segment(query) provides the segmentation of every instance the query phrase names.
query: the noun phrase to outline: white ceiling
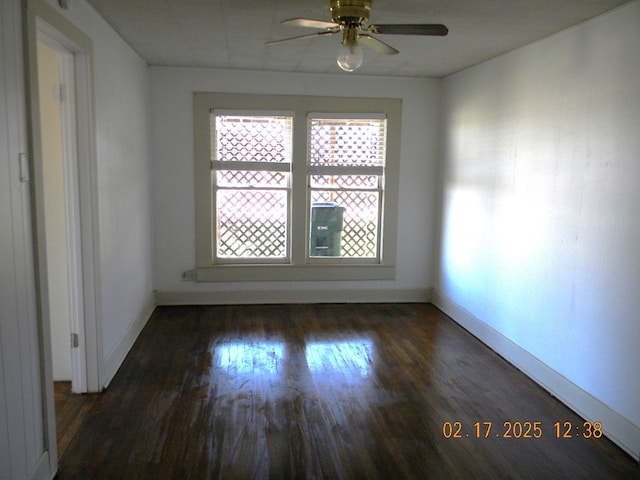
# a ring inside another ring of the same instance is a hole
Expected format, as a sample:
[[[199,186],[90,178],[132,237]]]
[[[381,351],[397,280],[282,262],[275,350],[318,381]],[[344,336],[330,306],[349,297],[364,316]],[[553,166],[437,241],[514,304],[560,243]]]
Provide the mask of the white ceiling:
[[[264,42],[315,32],[309,29],[280,25],[282,19],[301,17],[330,20],[329,0],[88,0],[129,44],[151,65],[202,67],[290,72],[339,73],[335,58],[341,35],[317,37],[266,47]],[[445,37],[427,37],[386,35],[378,37],[401,51],[398,55],[381,56],[366,48],[364,65],[354,74],[440,77],[456,72],[589,19],[623,4],[629,0],[373,0],[370,23],[443,23],[449,27],[449,35]]]

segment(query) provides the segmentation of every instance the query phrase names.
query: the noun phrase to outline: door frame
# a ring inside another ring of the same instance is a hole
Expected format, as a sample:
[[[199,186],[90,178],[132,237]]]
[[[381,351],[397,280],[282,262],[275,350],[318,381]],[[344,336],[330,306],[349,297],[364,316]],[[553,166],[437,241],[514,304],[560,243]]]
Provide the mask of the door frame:
[[[44,217],[44,186],[38,87],[37,45],[38,37],[43,35],[52,39],[73,55],[74,62],[75,104],[76,123],[75,136],[76,161],[72,173],[77,183],[76,198],[71,200],[76,203],[79,229],[76,236],[79,243],[77,250],[77,265],[81,279],[77,291],[82,298],[78,305],[82,306],[77,319],[84,328],[79,340],[84,347],[75,353],[74,361],[81,365],[76,382],[78,392],[100,392],[103,387],[102,334],[101,330],[99,242],[97,171],[93,90],[93,48],[91,39],[44,0],[26,0],[24,4],[27,95],[27,122],[29,133],[30,164],[32,177],[33,219],[37,292],[37,302],[40,332],[40,348],[43,353],[42,372],[42,385],[45,401],[45,438],[51,458],[52,465],[57,465],[57,451],[55,428],[55,403],[54,405],[47,266],[46,233]]]
[[[75,76],[75,54],[63,43],[57,40],[57,32],[51,32],[49,27],[39,25],[37,31],[38,55],[41,43],[56,51],[59,70],[58,80],[61,86],[59,94],[60,104],[60,129],[62,133],[62,170],[63,184],[61,192],[64,206],[65,220],[64,224],[67,279],[69,331],[78,337],[77,345],[70,345],[71,341],[69,336],[65,348],[70,350],[71,383],[72,393],[87,393],[86,356],[86,346],[84,330],[84,305],[81,241],[80,209],[79,198],[76,105]],[[48,257],[51,253],[56,255],[59,253],[46,251]],[[44,178],[42,183],[47,184],[48,179]],[[55,358],[55,346],[52,352]],[[45,230],[45,237],[50,233]]]

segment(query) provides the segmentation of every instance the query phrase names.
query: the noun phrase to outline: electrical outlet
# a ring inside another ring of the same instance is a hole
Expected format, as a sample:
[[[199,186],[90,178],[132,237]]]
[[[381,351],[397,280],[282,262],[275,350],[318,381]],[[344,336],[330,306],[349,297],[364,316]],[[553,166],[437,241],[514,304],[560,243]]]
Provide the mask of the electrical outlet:
[[[185,281],[195,281],[196,279],[196,273],[194,269],[189,270],[185,271],[182,274],[182,280]]]

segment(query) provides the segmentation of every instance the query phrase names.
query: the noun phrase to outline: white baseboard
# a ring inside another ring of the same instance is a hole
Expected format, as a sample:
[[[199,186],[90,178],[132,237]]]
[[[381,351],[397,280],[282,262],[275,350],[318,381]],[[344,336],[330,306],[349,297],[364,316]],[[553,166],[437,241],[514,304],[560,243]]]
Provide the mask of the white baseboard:
[[[602,422],[604,434],[635,459],[640,461],[640,428],[579,387],[559,373],[482,321],[434,288],[431,302],[452,318],[459,324],[519,369],[587,421],[598,421]]]
[[[394,289],[320,290],[280,290],[230,291],[209,292],[201,291],[156,291],[156,304],[161,305],[213,305],[236,304],[268,304],[321,303],[408,303],[431,302],[431,288],[416,288],[414,289]]]
[[[57,472],[55,471],[57,470],[55,465],[50,465],[51,458],[47,450],[40,457],[36,463],[33,469],[27,478],[30,480],[50,480],[54,478]]]
[[[149,319],[154,310],[156,305],[153,295],[147,302],[140,313],[121,336],[115,346],[108,355],[105,356],[103,367],[104,374],[102,384],[102,388],[106,388],[113,378],[145,325]]]

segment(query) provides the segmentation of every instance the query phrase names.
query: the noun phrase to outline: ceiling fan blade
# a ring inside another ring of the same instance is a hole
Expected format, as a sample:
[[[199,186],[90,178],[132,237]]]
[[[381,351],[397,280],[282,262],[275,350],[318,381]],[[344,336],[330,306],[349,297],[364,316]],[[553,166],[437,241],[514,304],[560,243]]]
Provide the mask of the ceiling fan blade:
[[[445,36],[448,34],[448,29],[445,25],[439,24],[390,24],[388,25],[382,24],[380,25],[371,25],[366,29],[372,33],[379,34],[413,35]]]
[[[266,46],[278,44],[291,41],[308,38],[319,36],[332,35],[338,32],[330,31],[320,31],[322,32],[317,32],[309,34],[283,39],[267,42],[266,41]]]
[[[380,54],[386,55],[390,55],[399,53],[399,51],[387,44],[383,42],[378,39],[367,34],[358,34],[358,41]]]
[[[309,28],[328,29],[339,29],[339,27],[336,23],[328,21],[318,20],[303,18],[291,18],[291,19],[282,20],[281,24],[286,25],[296,26]]]

